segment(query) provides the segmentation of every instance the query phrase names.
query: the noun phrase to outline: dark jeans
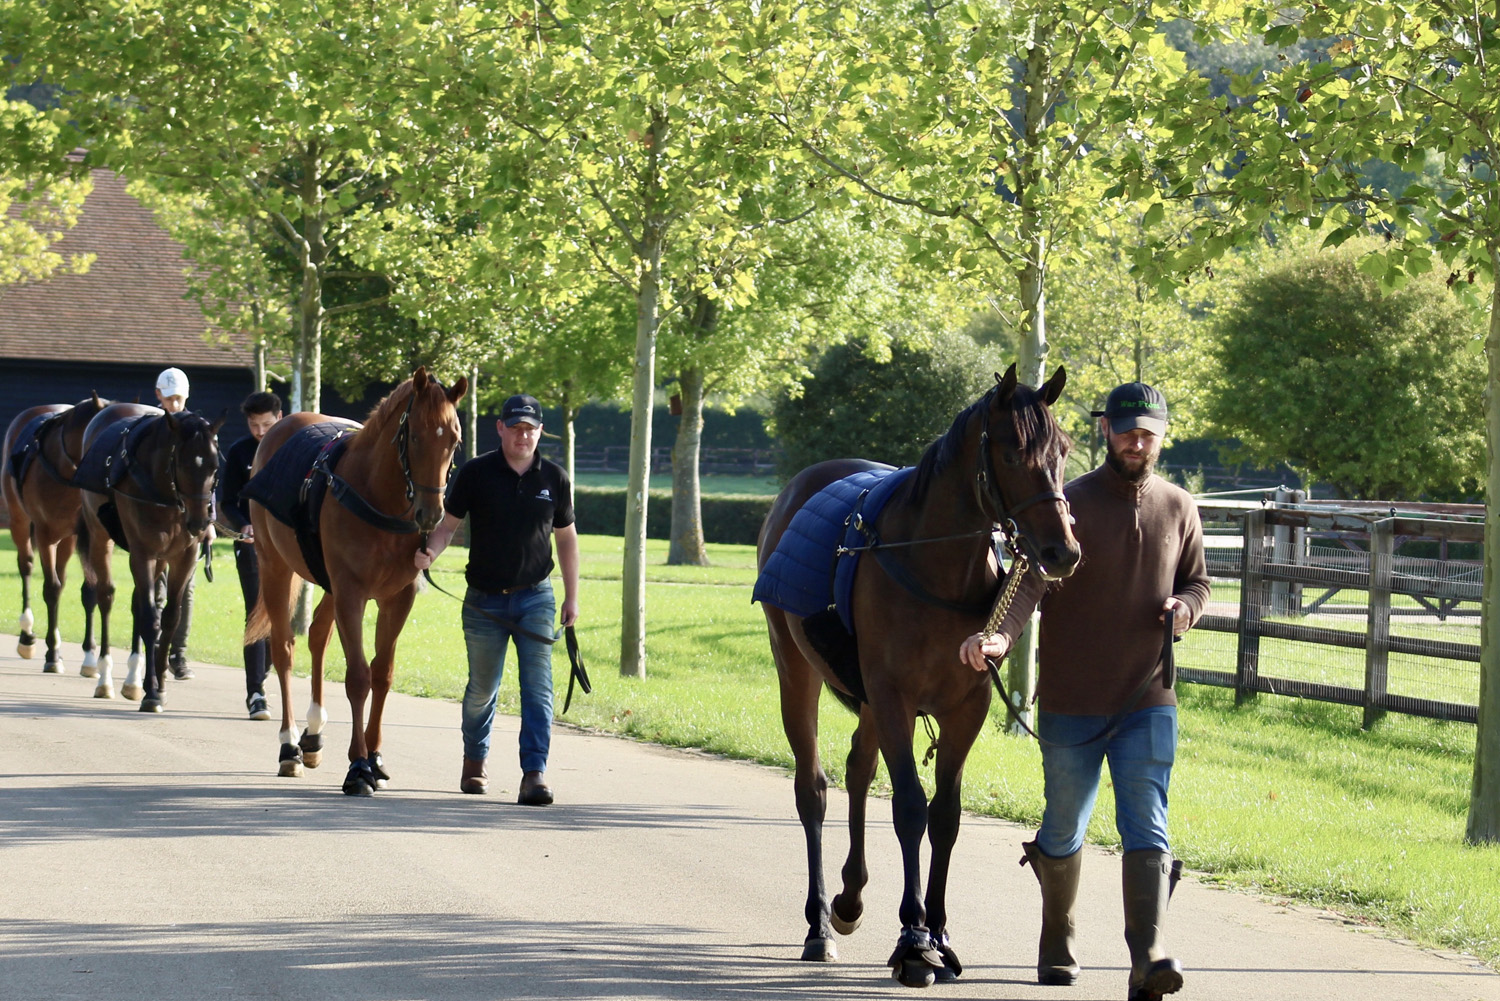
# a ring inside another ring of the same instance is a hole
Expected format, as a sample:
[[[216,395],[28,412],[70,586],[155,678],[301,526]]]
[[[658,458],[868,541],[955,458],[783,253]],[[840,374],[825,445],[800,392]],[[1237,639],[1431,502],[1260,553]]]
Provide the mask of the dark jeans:
[[[179,614],[179,618],[169,646],[169,657],[180,657],[184,659],[191,623],[196,575],[196,566],[185,589]],[[154,600],[157,608],[164,608],[167,600],[167,580],[166,573],[158,574],[154,590]]]
[[[232,545],[246,612],[247,626],[250,613],[259,597],[259,584],[258,563],[253,543],[237,541]],[[264,686],[269,664],[269,640],[261,640],[243,647],[243,655],[247,695],[264,694]]]

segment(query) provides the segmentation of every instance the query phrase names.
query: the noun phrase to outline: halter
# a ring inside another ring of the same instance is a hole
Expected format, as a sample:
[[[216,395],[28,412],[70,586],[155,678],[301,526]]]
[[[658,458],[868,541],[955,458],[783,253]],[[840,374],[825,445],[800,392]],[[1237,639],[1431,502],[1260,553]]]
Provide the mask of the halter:
[[[1014,540],[1022,538],[1014,517],[1031,506],[1046,502],[1062,502],[1066,508],[1067,500],[1063,493],[1055,489],[1040,492],[1013,506],[1007,505],[993,466],[993,456],[989,446],[990,439],[988,426],[981,432],[975,477],[975,495],[978,506],[1000,529],[1005,538],[1008,549],[1015,550]]]
[[[177,474],[178,470],[178,448],[181,438],[173,434],[168,454],[168,478],[171,485],[171,495],[163,500],[160,492],[153,481],[137,474],[142,465],[138,462],[130,462],[129,469],[131,476],[151,497],[122,492],[117,486],[114,491],[139,503],[175,509],[186,516],[186,499],[210,501],[214,493],[211,488],[203,493],[183,493],[178,486]],[[211,474],[209,484],[215,478]]]
[[[398,427],[393,442],[396,446],[405,485],[405,496],[408,503],[408,511],[415,506],[416,490],[432,494],[442,494],[443,488],[414,482],[409,460],[409,451],[410,431],[409,418],[417,392],[414,384],[398,423]],[[441,389],[441,384],[431,378],[431,381]]]

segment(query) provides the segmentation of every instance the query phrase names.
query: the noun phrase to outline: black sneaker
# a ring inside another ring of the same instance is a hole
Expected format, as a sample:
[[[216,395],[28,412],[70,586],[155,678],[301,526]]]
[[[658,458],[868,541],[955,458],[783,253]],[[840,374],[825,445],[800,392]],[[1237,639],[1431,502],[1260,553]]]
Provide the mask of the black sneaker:
[[[189,680],[195,677],[195,672],[187,666],[184,654],[174,654],[169,656],[169,668],[175,680],[184,681]]]
[[[246,697],[246,704],[250,720],[269,720],[271,716],[265,696],[260,693],[254,693]]]

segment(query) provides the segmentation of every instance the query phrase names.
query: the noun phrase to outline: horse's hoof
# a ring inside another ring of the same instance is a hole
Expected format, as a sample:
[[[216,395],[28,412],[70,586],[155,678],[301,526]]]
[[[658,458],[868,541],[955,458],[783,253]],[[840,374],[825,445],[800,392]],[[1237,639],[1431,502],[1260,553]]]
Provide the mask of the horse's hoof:
[[[304,756],[298,747],[290,743],[285,743],[281,746],[279,764],[279,777],[303,777]]]
[[[824,938],[811,936],[805,940],[801,960],[807,962],[835,962],[838,958],[836,946],[832,938]]]
[[[922,960],[905,960],[891,970],[893,977],[904,986],[914,988],[924,988],[932,986],[936,980],[936,973],[935,969]]]
[[[44,663],[43,673],[52,674],[61,674],[63,669],[60,661],[56,660],[49,660]]]
[[[111,685],[101,684],[95,687],[94,697],[101,699],[114,699],[115,693]]]
[[[846,919],[839,914],[841,895],[836,895],[832,903],[830,914],[830,924],[838,934],[846,936],[850,935],[858,929],[862,922],[862,907],[851,919]]]
[[[133,701],[142,699],[144,694],[144,689],[139,685],[135,685],[127,683],[121,687],[121,695],[125,698]]]
[[[18,642],[17,651],[18,655],[23,659],[32,659],[35,651],[35,643]]]
[[[375,789],[382,790],[387,788],[390,776],[383,766],[383,758],[379,752],[372,752],[366,760],[375,779]]]
[[[323,747],[322,735],[304,732],[299,739],[299,744],[303,761],[308,768],[317,768],[321,763],[321,755]]]
[[[96,666],[85,662],[80,667],[80,677],[91,679],[98,677],[98,672]]]
[[[376,779],[366,760],[362,759],[351,763],[342,787],[344,794],[350,796],[359,796],[370,797],[376,790]]]
[[[158,697],[148,697],[142,699],[138,710],[142,712],[161,713],[164,709],[164,701]]]

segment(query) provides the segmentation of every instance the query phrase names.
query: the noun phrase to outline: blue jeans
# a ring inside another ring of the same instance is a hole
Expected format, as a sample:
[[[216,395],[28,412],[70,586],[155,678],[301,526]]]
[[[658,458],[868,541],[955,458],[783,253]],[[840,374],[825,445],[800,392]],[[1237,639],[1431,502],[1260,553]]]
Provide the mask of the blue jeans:
[[[469,679],[462,705],[462,730],[465,758],[483,761],[488,755],[498,689],[501,682],[508,643],[513,639],[517,649],[521,704],[520,761],[523,772],[546,770],[553,719],[553,690],[550,645],[519,634],[480,613],[479,608],[542,636],[554,636],[555,598],[549,579],[535,586],[509,594],[487,594],[470,587],[466,592],[462,618],[469,668]]]
[[[1041,744],[1045,785],[1045,811],[1037,841],[1042,853],[1055,858],[1070,856],[1081,848],[1097,794],[1103,761],[1107,756],[1116,802],[1116,823],[1124,852],[1152,849],[1168,852],[1167,820],[1168,790],[1177,741],[1176,706],[1154,706],[1127,714],[1107,741],[1103,736],[1080,747],[1059,747]],[[1056,744],[1073,744],[1099,733],[1108,717],[1057,714],[1039,711],[1037,733]]]

